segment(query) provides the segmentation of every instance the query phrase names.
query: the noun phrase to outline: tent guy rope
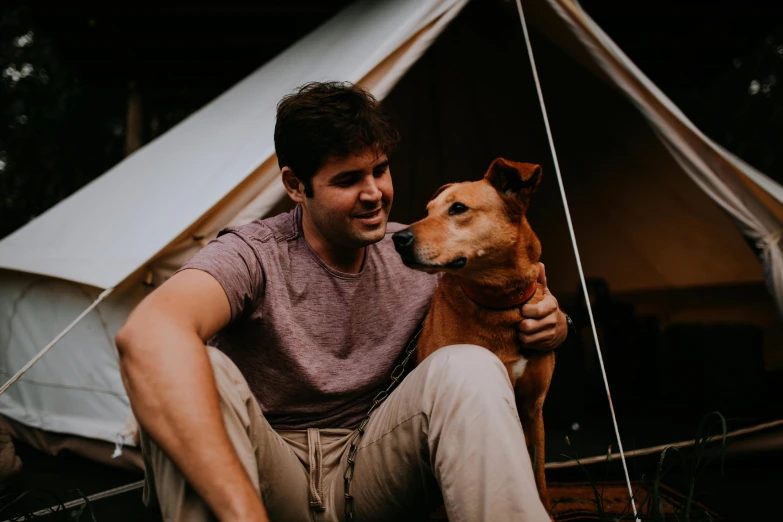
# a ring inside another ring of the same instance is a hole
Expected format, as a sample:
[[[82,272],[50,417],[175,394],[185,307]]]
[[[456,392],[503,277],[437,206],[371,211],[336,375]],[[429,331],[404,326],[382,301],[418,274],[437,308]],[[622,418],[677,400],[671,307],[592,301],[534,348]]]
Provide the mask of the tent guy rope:
[[[93,303],[78,316],[46,346],[21,369],[0,388],[0,396],[17,381],[37,362],[46,355],[51,348],[56,344],[90,312],[113,292],[114,288],[110,288],[103,291]]]
[[[598,358],[605,387],[621,460],[625,476],[634,517],[638,521],[637,509],[635,504],[633,490],[628,470],[619,430],[599,342],[590,302],[587,296],[589,295],[586,284],[573,226],[562,179],[557,154],[555,148],[541,86],[533,53],[525,17],[520,0],[516,0],[530,62],[553,160],[559,187],[563,203],[569,231],[578,269],[581,284],[584,294]]]

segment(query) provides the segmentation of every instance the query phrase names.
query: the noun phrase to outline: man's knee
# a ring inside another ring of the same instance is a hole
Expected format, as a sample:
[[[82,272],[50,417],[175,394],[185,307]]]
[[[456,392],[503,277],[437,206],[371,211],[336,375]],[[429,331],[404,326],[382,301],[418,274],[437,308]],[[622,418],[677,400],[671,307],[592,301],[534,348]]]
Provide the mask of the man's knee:
[[[487,349],[474,345],[452,345],[437,350],[422,362],[421,370],[425,371],[421,397],[422,409],[429,419],[430,428],[436,432],[445,429],[446,425],[461,426],[474,422],[478,417],[491,418],[514,418],[518,421],[514,392],[505,367],[496,355]]]
[[[428,380],[435,381],[442,385],[446,384],[454,387],[456,391],[463,391],[469,393],[475,393],[477,389],[485,388],[488,384],[495,387],[499,381],[505,385],[510,387],[505,367],[496,355],[487,349],[476,345],[464,344],[445,346],[437,350],[426,359],[421,365],[427,365]]]

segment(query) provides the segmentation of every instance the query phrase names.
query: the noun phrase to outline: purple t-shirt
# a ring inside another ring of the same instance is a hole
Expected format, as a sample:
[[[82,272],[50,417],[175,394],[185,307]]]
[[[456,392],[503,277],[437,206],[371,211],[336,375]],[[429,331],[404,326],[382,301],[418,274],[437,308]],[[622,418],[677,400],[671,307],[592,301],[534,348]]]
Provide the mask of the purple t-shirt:
[[[225,290],[231,309],[231,323],[210,341],[233,360],[246,379],[268,421],[275,429],[336,428],[354,428],[366,414],[375,393],[389,384],[391,372],[401,353],[427,314],[438,277],[404,267],[389,236],[404,226],[390,222],[384,239],[367,247],[363,270],[357,274],[341,273],[327,266],[303,238],[301,223],[302,210],[299,206],[289,213],[224,230],[182,267],[202,270],[213,276]]]

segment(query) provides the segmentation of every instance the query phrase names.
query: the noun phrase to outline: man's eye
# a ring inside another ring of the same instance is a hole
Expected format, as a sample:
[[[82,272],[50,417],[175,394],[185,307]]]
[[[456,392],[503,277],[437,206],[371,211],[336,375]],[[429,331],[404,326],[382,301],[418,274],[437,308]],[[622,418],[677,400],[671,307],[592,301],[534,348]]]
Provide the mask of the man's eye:
[[[341,187],[347,187],[351,186],[357,182],[357,179],[353,178],[344,178],[334,182],[335,185]]]
[[[389,167],[384,167],[384,168],[376,170],[372,173],[375,178],[379,178],[383,176],[386,172],[388,168]]]
[[[459,202],[455,202],[450,206],[449,211],[448,210],[449,215],[455,215],[463,213],[467,211],[468,207],[463,204]]]

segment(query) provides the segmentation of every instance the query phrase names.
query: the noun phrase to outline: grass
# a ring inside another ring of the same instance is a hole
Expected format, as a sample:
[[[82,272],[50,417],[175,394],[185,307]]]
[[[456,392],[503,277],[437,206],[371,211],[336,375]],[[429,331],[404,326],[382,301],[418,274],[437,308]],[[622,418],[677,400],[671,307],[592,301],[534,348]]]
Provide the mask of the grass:
[[[701,419],[692,447],[685,449],[666,447],[659,456],[654,476],[650,482],[642,478],[643,483],[650,486],[647,494],[640,498],[639,493],[642,488],[637,488],[633,495],[637,505],[637,517],[643,521],[659,522],[671,521],[678,522],[712,522],[716,519],[710,512],[694,502],[698,477],[719,458],[722,477],[725,452],[727,444],[727,423],[723,415],[718,412],[711,412]],[[595,506],[598,518],[602,522],[617,522],[635,519],[630,501],[619,514],[608,513],[605,507],[603,485],[600,489],[588,470],[579,460],[578,456],[564,454],[563,456],[576,462],[592,487],[594,499],[564,499],[553,504],[551,514],[557,504],[571,502],[590,503]],[[685,476],[687,490],[683,505],[676,505],[673,513],[666,513],[664,506],[665,499],[662,490],[662,481],[677,470]],[[607,480],[612,459],[610,445],[607,457],[607,465],[603,483]],[[566,436],[566,446],[571,447],[570,440]],[[720,444],[712,444],[718,440]]]

